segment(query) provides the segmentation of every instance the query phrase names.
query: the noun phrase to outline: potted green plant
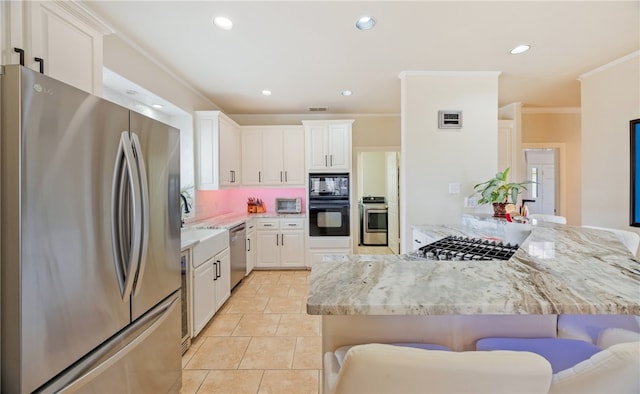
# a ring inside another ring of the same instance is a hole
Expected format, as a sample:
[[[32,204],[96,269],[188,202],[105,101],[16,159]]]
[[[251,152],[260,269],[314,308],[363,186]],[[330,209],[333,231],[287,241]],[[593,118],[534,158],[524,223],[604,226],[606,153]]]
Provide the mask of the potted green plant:
[[[526,185],[532,181],[516,182],[508,182],[507,178],[510,168],[508,167],[503,171],[497,173],[494,178],[488,180],[482,183],[477,184],[473,187],[476,192],[480,193],[481,197],[478,201],[479,204],[493,204],[494,212],[494,217],[506,217],[505,205],[509,204],[517,204],[518,196],[522,191],[527,190]]]

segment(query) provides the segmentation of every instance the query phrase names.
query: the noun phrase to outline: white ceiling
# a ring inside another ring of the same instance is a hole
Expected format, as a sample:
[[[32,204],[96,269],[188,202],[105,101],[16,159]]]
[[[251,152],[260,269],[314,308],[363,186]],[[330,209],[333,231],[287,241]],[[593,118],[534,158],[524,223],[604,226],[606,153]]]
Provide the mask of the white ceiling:
[[[299,1],[287,2],[265,1],[92,1],[83,3],[120,34],[144,48],[156,59],[193,86],[229,114],[306,114],[309,107],[327,106],[330,114],[398,114],[400,110],[400,72],[418,70],[445,71],[499,71],[499,106],[519,102],[531,107],[578,107],[580,103],[578,76],[640,49],[640,1],[468,1],[412,1]],[[374,16],[378,23],[372,31],[357,31],[354,22],[365,13]],[[221,14],[234,20],[234,28],[226,32],[212,25],[213,18]],[[510,55],[508,50],[520,43],[531,44],[532,50],[520,55]],[[349,98],[339,95],[344,88],[355,92]],[[263,88],[274,93],[268,97],[261,95]]]

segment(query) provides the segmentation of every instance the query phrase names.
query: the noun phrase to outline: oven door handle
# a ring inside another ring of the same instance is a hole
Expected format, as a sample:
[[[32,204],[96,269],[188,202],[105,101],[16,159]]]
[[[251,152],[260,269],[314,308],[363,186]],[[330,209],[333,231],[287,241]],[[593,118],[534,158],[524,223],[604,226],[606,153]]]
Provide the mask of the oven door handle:
[[[339,209],[348,208],[350,207],[349,203],[322,203],[320,204],[316,203],[314,204],[310,204],[309,206],[309,210],[320,209]]]

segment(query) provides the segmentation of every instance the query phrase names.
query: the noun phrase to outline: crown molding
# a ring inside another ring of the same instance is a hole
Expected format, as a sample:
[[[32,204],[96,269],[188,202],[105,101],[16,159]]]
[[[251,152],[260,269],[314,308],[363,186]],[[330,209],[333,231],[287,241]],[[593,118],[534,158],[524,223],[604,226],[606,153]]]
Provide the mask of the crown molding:
[[[632,59],[640,56],[640,50],[639,50],[620,58],[599,67],[595,69],[582,74],[578,78],[578,80],[581,81],[586,78],[588,78],[594,75],[607,70]]]
[[[581,114],[581,107],[524,107],[520,109],[522,114]]]

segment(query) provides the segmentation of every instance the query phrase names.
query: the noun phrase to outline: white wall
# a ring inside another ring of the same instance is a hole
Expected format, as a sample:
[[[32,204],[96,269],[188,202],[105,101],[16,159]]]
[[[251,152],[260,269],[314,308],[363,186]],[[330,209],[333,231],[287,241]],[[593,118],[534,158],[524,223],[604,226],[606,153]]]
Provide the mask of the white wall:
[[[362,196],[384,196],[386,193],[386,165],[385,152],[362,152],[360,155],[362,160],[359,164],[359,169],[362,182],[362,188],[357,195]]]
[[[640,118],[640,51],[581,76],[582,132],[582,224],[639,231],[629,226],[630,186],[630,131],[629,120]]]
[[[464,197],[473,193],[473,185],[496,175],[497,167],[498,94],[498,72],[420,72],[401,73],[401,103],[402,107],[400,180],[401,186],[401,253],[411,250],[411,226],[423,224],[459,224],[463,213]],[[438,129],[438,110],[463,110],[463,129]],[[460,183],[460,194],[448,194],[448,183]]]

